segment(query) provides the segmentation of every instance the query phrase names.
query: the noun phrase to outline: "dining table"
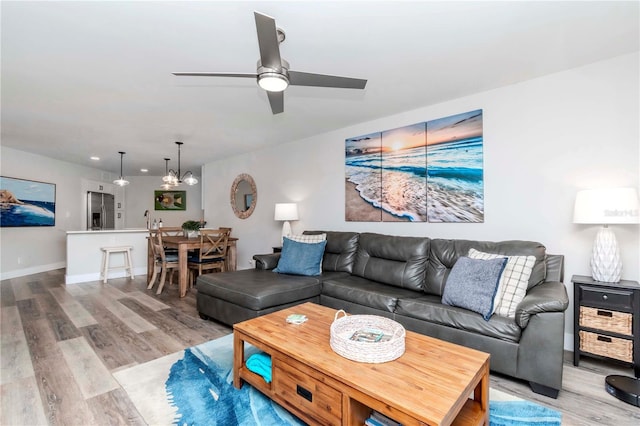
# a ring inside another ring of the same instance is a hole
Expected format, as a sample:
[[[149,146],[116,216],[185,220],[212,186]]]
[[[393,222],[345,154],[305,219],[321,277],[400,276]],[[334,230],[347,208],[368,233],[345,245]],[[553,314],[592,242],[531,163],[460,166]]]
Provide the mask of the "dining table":
[[[190,238],[180,235],[175,236],[163,236],[162,240],[163,244],[166,248],[174,248],[178,249],[178,260],[179,264],[178,268],[179,278],[179,293],[181,298],[186,296],[189,277],[188,262],[188,253],[190,250],[203,249],[208,249],[212,244],[207,242],[202,242],[199,236]],[[235,271],[237,268],[237,249],[236,243],[239,238],[229,237],[227,255],[225,259],[225,267],[226,271]],[[148,280],[150,279],[153,269],[153,256],[149,245],[148,254]]]

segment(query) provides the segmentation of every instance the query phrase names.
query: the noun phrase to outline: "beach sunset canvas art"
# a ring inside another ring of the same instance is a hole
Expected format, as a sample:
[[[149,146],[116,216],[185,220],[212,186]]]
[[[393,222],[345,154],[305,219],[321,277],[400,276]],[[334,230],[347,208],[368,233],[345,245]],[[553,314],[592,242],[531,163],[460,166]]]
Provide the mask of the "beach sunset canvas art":
[[[482,109],[427,122],[427,213],[429,222],[484,222],[483,154],[483,120]]]
[[[347,139],[345,143],[345,220],[350,221],[472,222],[484,222],[482,109],[435,120]]]
[[[383,216],[383,221],[404,221],[423,222],[427,220],[426,207],[427,184],[426,179],[426,122],[382,132],[381,168],[382,172],[382,209],[390,214],[390,216]]]
[[[345,162],[346,166],[345,199],[345,221],[381,221],[383,212],[381,191],[382,183],[381,133],[379,132],[346,140]]]

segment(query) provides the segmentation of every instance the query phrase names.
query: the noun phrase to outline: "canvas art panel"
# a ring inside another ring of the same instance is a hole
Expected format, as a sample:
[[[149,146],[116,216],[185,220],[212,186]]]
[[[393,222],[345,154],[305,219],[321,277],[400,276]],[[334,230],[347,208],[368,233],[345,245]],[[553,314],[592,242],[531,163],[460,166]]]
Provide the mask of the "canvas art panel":
[[[156,190],[154,193],[154,207],[156,211],[161,210],[159,211],[165,210],[182,211],[186,210],[186,191],[173,191]]]
[[[426,127],[424,122],[392,130],[382,132],[381,168],[382,172],[382,209],[391,214],[383,216],[383,221],[402,221],[423,222],[427,221],[426,206],[427,183],[426,178]]]
[[[390,130],[345,139],[345,221],[389,222],[393,221],[430,222],[484,222],[484,213],[482,109]]]
[[[381,153],[382,148],[381,139],[381,133],[379,132],[345,140],[345,147],[345,217],[346,221],[367,221],[372,222],[381,221],[383,214],[381,188],[382,190]]]
[[[0,179],[0,227],[24,227],[47,226],[55,226],[55,214],[56,186],[55,184],[22,179],[2,176]]]
[[[429,222],[466,223],[478,223],[484,221],[483,153],[482,109],[427,122],[427,213]]]

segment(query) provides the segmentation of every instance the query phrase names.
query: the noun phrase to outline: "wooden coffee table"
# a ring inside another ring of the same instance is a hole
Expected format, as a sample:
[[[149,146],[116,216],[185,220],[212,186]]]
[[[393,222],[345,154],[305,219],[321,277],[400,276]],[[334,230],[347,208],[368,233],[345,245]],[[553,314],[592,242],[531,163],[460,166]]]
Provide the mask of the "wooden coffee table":
[[[334,319],[335,310],[311,303],[300,305],[236,324],[234,328],[234,386],[239,389],[245,381],[309,424],[362,425],[374,409],[405,425],[488,425],[489,369],[489,354],[407,331],[404,354],[394,361],[377,364],[358,363],[339,356],[330,347],[330,326]],[[244,357],[244,342],[255,346],[272,356],[272,382],[267,384],[262,377],[246,369]],[[286,317],[293,313],[305,314],[309,320],[301,325],[286,324]]]

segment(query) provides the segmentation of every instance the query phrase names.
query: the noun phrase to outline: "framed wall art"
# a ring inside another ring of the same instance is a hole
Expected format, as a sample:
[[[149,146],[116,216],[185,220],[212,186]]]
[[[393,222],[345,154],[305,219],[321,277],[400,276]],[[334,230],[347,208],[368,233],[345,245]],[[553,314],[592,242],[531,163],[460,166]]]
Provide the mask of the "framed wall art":
[[[345,140],[345,221],[389,222],[406,221],[415,222],[480,223],[484,221],[483,152],[483,113],[481,109],[394,129],[367,134]]]
[[[0,178],[0,227],[24,227],[55,226],[56,184],[2,176]]]
[[[168,210],[173,211],[182,211],[186,210],[186,191],[175,191],[156,190],[154,193],[154,202],[155,210],[166,211]]]

